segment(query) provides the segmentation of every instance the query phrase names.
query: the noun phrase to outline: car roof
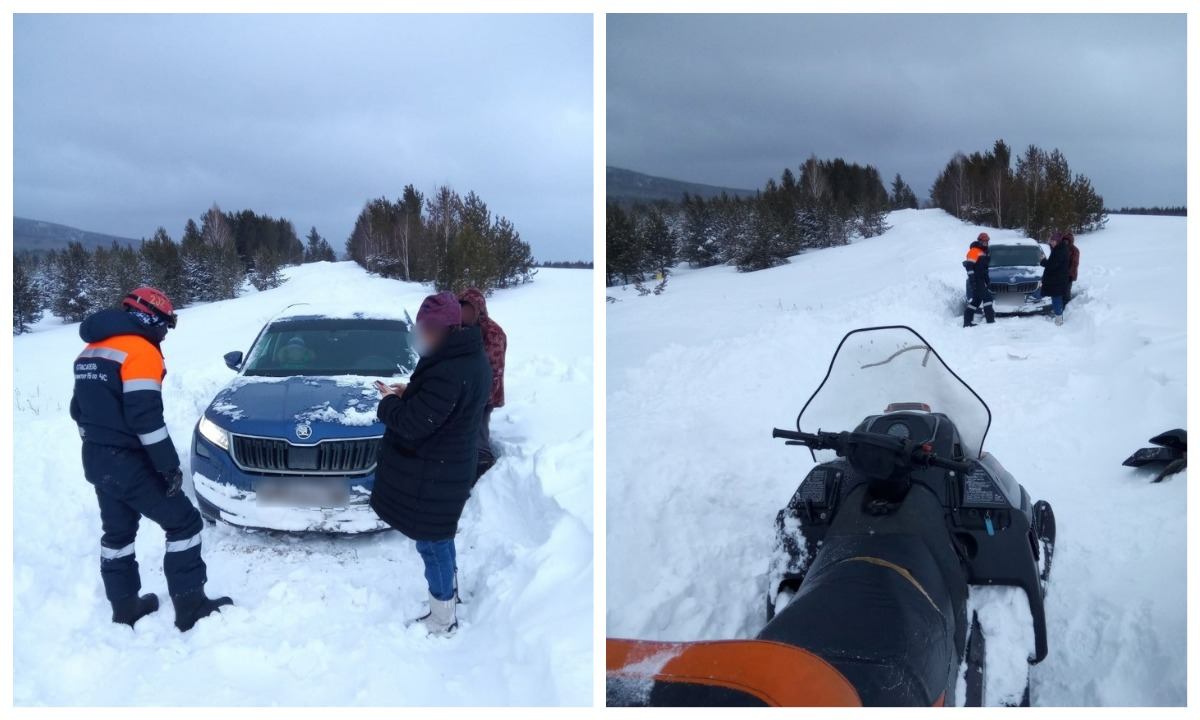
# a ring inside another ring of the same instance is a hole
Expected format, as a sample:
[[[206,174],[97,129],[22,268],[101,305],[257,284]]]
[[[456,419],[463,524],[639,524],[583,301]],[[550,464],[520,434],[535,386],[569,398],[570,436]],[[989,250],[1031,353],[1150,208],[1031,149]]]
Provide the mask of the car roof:
[[[989,247],[1006,246],[1038,247],[1039,243],[1035,240],[1030,238],[1018,238],[1016,239],[1007,240],[996,242],[990,242]]]
[[[356,306],[340,306],[323,304],[297,303],[285,308],[271,319],[271,322],[326,319],[363,320],[395,320],[411,325],[411,317],[404,307],[374,307],[366,309]]]

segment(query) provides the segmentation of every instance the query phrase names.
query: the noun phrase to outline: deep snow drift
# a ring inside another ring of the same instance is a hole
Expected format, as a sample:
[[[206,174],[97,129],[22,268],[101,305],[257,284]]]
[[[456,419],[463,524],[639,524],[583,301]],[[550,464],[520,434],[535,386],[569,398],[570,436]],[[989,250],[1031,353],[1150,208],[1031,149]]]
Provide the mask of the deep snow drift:
[[[590,704],[592,699],[593,442],[592,423],[592,273],[543,269],[531,285],[494,294],[488,309],[507,331],[506,406],[493,415],[493,437],[505,454],[479,485],[466,507],[457,544],[465,603],[460,609],[461,631],[449,641],[429,639],[403,622],[423,612],[427,595],[421,563],[412,543],[393,531],[367,537],[297,537],[245,532],[221,525],[204,530],[210,595],[230,594],[239,605],[181,635],[174,627],[161,568],[165,537],[155,524],[144,520],[136,543],[144,592],[158,592],[166,606],[131,629],[111,623],[99,575],[99,518],[93,491],[82,475],[78,434],[66,411],[72,389],[72,361],[82,347],[76,327],[45,320],[34,334],[14,338],[14,700],[17,705],[395,705]],[[247,348],[265,321],[291,303],[306,301],[407,308],[414,316],[427,288],[368,276],[351,262],[291,268],[288,282],[277,289],[180,311],[180,324],[163,345],[168,369],[164,388],[168,426],[186,466],[192,430],[206,404],[234,374],[223,365],[222,353]]]
[[[1186,473],[1150,486],[1151,473],[1122,468],[1121,462],[1155,433],[1186,425],[1186,219],[1112,216],[1105,230],[1079,238],[1080,280],[1062,328],[1043,318],[1004,318],[994,325],[962,329],[963,255],[979,231],[939,211],[903,211],[890,214],[891,230],[882,236],[800,256],[784,267],[744,275],[726,267],[679,271],[660,297],[608,289],[620,301],[607,307],[607,635],[668,641],[751,637],[761,629],[774,518],[813,464],[807,453],[770,438],[772,427],[794,427],[796,414],[820,381],[839,340],[851,328],[906,323],[926,337],[947,363],[989,403],[994,419],[985,445],[1032,494],[1054,504],[1059,537],[1048,598],[1049,657],[1032,671],[1034,705],[1183,705],[1186,701]],[[1020,235],[988,228],[994,243]]]

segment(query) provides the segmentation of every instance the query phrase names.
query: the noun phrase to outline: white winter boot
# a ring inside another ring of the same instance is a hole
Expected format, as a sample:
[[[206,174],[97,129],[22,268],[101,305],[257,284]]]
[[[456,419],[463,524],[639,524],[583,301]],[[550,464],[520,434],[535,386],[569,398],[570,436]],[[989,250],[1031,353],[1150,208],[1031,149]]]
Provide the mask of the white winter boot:
[[[1061,315],[1057,315],[1059,316],[1055,316],[1055,320],[1054,321],[1056,326],[1060,326],[1064,324],[1064,317]]]
[[[428,630],[429,636],[450,637],[456,632],[458,624],[456,614],[456,597],[449,600],[439,600],[430,594],[429,599],[429,612],[417,620]]]

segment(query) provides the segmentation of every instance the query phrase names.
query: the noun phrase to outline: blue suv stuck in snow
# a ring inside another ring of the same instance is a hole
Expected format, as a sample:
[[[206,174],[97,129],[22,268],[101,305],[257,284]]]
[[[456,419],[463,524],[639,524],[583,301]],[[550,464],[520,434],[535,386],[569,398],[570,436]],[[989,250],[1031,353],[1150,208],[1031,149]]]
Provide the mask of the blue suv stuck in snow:
[[[990,258],[990,290],[994,297],[994,308],[997,315],[1023,315],[1043,313],[1050,305],[1048,297],[1036,302],[1028,302],[1025,297],[1040,290],[1042,271],[1039,261],[1044,250],[1033,240],[1018,240],[1001,243],[991,242],[988,251]],[[968,302],[972,301],[973,289],[969,277],[966,282],[966,293]]]
[[[299,532],[357,533],[386,529],[369,505],[378,448],[384,431],[375,414],[380,394],[372,385],[378,379],[390,384],[407,379],[419,358],[413,347],[410,317],[369,316],[362,313],[328,313],[294,306],[267,323],[246,354],[236,350],[225,355],[226,365],[239,373],[213,400],[201,417],[193,434],[191,470],[199,507],[204,517],[244,527]]]

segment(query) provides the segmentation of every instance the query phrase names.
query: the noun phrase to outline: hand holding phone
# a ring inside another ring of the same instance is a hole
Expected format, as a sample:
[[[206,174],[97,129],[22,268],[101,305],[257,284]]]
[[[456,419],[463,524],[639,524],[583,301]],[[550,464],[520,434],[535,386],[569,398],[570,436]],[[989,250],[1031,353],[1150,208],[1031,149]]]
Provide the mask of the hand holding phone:
[[[379,391],[381,395],[386,395],[394,393],[393,389],[381,381],[377,380],[374,383],[375,388]]]

